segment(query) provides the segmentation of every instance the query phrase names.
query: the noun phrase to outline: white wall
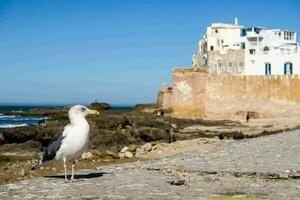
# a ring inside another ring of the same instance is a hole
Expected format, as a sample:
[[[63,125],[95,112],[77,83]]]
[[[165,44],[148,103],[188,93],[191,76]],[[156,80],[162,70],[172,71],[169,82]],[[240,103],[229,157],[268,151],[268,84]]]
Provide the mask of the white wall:
[[[199,61],[204,59],[212,46],[214,47],[214,51],[218,51],[220,56],[220,60],[224,61],[228,60],[228,50],[239,50],[242,48],[236,45],[245,42],[244,65],[245,71],[241,74],[248,75],[265,75],[265,63],[271,63],[271,75],[284,75],[284,64],[288,62],[293,63],[293,74],[300,74],[300,44],[296,42],[297,40],[297,36],[294,32],[294,38],[290,40],[284,40],[284,34],[287,30],[274,29],[268,30],[259,28],[260,32],[258,35],[253,31],[247,32],[248,36],[252,35],[254,41],[258,41],[257,43],[249,40],[249,37],[240,35],[242,26],[238,25],[216,23],[207,28],[207,31],[203,38],[199,41],[199,49],[193,58],[194,66],[200,66],[205,65]],[[201,46],[203,42],[207,42],[207,52],[205,53],[201,52]],[[250,54],[249,49],[255,49],[255,54]],[[215,60],[211,61],[208,60],[208,65],[215,63]],[[268,47],[269,51],[264,51],[264,47]],[[206,66],[212,68],[213,66]],[[216,33],[215,30],[219,30]],[[254,38],[257,37],[257,40]]]
[[[264,54],[260,54],[252,55],[249,54],[249,51],[245,51],[245,70],[243,74],[248,75],[265,75],[265,63],[267,62],[271,64],[271,74],[274,75],[284,75],[284,64],[287,62],[291,62],[293,65],[293,74],[300,74],[299,68],[300,66],[300,55],[294,54],[282,54],[274,52],[268,54],[268,55]]]
[[[292,40],[284,40],[284,31],[278,30],[264,30],[261,32],[262,38],[258,43],[258,44],[254,46],[249,43],[247,38],[245,38],[246,45],[245,56],[245,70],[243,74],[248,75],[265,75],[265,63],[271,63],[271,75],[284,75],[284,64],[288,62],[293,63],[293,74],[300,74],[300,52],[296,45],[295,46],[296,37]],[[249,49],[255,49],[255,55],[250,54]],[[268,47],[269,51],[265,52],[263,47]],[[281,32],[280,36],[273,33],[275,32]],[[292,45],[290,44],[295,43]]]

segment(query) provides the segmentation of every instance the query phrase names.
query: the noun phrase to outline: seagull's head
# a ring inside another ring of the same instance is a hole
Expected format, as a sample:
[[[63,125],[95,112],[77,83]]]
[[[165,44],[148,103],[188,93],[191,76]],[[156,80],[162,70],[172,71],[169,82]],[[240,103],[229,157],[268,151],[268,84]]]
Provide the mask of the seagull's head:
[[[100,113],[98,111],[94,110],[92,110],[83,105],[74,105],[76,106],[72,106],[69,110],[69,117],[71,118],[82,117],[86,117],[88,115],[100,115]]]

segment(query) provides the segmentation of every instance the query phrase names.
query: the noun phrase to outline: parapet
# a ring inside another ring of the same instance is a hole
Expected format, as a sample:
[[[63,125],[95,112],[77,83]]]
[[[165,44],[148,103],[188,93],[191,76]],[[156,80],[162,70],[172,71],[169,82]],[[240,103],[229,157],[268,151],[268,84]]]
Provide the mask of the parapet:
[[[190,67],[186,68],[182,67],[177,67],[173,69],[173,72],[195,72],[208,73],[208,69],[203,67]]]

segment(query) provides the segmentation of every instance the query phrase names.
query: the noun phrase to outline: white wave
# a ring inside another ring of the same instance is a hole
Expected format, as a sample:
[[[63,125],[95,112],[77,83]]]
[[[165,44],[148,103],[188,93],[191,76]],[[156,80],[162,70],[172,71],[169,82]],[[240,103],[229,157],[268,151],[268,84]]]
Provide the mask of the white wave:
[[[15,118],[20,116],[12,115],[2,115],[1,114],[0,119],[3,118]]]
[[[21,127],[30,126],[28,124],[24,123],[22,124],[6,124],[0,125],[0,128],[10,128]]]

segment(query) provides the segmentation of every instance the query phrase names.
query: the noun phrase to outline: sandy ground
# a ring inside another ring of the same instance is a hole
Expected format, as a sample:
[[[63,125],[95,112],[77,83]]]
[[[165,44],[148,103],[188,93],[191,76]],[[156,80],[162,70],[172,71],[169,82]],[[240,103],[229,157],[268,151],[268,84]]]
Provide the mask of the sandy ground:
[[[147,159],[154,159],[161,158],[178,154],[197,150],[202,150],[209,151],[221,144],[232,142],[232,140],[220,140],[217,138],[200,138],[198,139],[186,140],[182,141],[178,141],[168,144],[170,143],[162,143],[158,144],[156,149],[148,153],[146,156]]]

